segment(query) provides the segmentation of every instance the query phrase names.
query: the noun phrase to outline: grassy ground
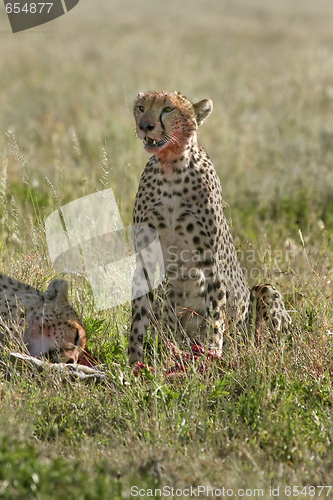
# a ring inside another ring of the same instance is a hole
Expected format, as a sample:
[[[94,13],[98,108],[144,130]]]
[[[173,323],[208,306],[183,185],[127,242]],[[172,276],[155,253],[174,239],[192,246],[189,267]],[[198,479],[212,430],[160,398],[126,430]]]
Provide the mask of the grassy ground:
[[[333,401],[332,277],[333,181],[333,7],[331,2],[242,0],[170,0],[166,3],[103,0],[80,3],[65,17],[25,33],[11,34],[3,7],[0,11],[1,50],[0,135],[0,270],[41,288],[54,276],[45,243],[44,220],[55,208],[106,186],[114,190],[124,224],[131,224],[131,211],[140,175],[147,158],[135,136],[131,106],[137,92],[156,89],[178,90],[193,100],[211,97],[215,109],[200,131],[200,140],[212,158],[222,182],[225,201],[240,260],[251,285],[265,281],[275,284],[283,293],[293,318],[293,333],[277,345],[263,338],[258,345],[247,345],[227,355],[224,364],[208,376],[196,374],[170,385],[163,375],[163,366],[155,360],[157,374],[135,382],[127,366],[126,350],[130,313],[129,305],[109,311],[96,311],[83,276],[69,276],[72,301],[87,325],[91,349],[110,370],[108,385],[100,386],[67,383],[50,374],[42,377],[12,369],[6,348],[0,355],[0,369],[5,376],[0,383],[0,499],[131,499],[131,485],[145,489],[140,498],[161,497],[148,490],[168,486],[181,489],[202,486],[233,491],[233,498],[241,498],[240,488],[251,490],[253,497],[275,497],[289,498],[289,489],[298,486],[300,498],[325,497],[332,479]],[[129,383],[124,389],[112,376],[113,361],[120,363]],[[200,498],[220,498],[205,491]]]

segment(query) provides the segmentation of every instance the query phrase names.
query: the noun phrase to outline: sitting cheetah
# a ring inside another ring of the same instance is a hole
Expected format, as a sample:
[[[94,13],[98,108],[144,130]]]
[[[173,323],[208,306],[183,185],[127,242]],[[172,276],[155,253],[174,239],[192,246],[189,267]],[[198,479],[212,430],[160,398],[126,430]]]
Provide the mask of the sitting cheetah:
[[[138,94],[134,107],[137,136],[143,140],[145,150],[152,155],[143,172],[136,197],[133,215],[133,222],[135,229],[135,248],[138,255],[132,290],[132,321],[129,345],[129,363],[143,362],[143,341],[149,323],[155,316],[152,286],[147,293],[142,293],[143,274],[148,279],[156,266],[153,252],[149,253],[147,226],[153,233],[157,231],[162,251],[166,276],[166,290],[163,303],[165,309],[163,326],[171,336],[179,341],[186,337],[193,344],[204,344],[220,355],[231,325],[241,331],[252,330],[252,314],[254,303],[256,308],[256,325],[263,319],[269,328],[277,332],[287,331],[291,320],[285,309],[281,294],[271,285],[256,286],[250,291],[238,261],[229,226],[224,215],[221,185],[213,165],[205,151],[198,144],[197,129],[212,111],[212,102],[209,98],[193,104],[178,92],[157,91]]]
[[[84,326],[75,312],[68,303],[68,286],[66,281],[59,279],[52,280],[45,293],[28,285],[22,283],[0,273],[0,339],[8,335],[11,330],[16,338],[22,338],[29,352],[33,356],[39,357],[44,354],[49,355],[53,361],[61,361],[69,363],[76,363],[86,344],[86,336]]]

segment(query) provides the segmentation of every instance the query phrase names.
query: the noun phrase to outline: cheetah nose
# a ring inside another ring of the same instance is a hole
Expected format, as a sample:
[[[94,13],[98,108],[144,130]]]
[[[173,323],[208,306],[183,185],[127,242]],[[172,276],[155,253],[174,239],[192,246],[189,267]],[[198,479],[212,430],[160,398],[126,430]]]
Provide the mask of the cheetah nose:
[[[139,128],[146,133],[153,130],[155,125],[148,121],[140,121],[139,124]]]

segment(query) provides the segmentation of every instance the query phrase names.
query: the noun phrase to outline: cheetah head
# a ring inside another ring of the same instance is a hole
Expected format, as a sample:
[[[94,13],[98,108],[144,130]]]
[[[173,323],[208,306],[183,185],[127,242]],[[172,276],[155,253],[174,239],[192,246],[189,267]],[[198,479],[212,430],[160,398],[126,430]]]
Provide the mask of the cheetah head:
[[[197,103],[193,104],[185,97],[177,92],[155,91],[153,92],[139,93],[134,105],[134,115],[136,123],[136,128],[137,136],[143,140],[145,151],[163,159],[175,157],[181,154],[189,143],[197,129],[211,112],[213,105],[211,99],[205,99]]]
[[[40,319],[36,319],[33,313],[26,317],[27,326],[25,330],[23,340],[29,351],[30,355],[40,357],[46,354],[53,362],[78,363],[82,357],[86,344],[86,334],[85,329],[81,321],[74,317],[64,319],[61,324],[55,325],[49,322],[43,322],[41,327]]]

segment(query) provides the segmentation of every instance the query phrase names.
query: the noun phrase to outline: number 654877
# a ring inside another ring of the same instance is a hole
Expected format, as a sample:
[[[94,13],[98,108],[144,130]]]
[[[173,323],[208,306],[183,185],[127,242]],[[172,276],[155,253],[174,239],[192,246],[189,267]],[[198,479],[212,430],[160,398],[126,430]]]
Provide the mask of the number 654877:
[[[6,6],[6,12],[9,13],[22,13],[20,12],[29,13],[42,13],[42,11],[49,13],[53,5],[53,3],[27,3],[21,8],[19,3],[15,2],[17,3],[7,3]]]

